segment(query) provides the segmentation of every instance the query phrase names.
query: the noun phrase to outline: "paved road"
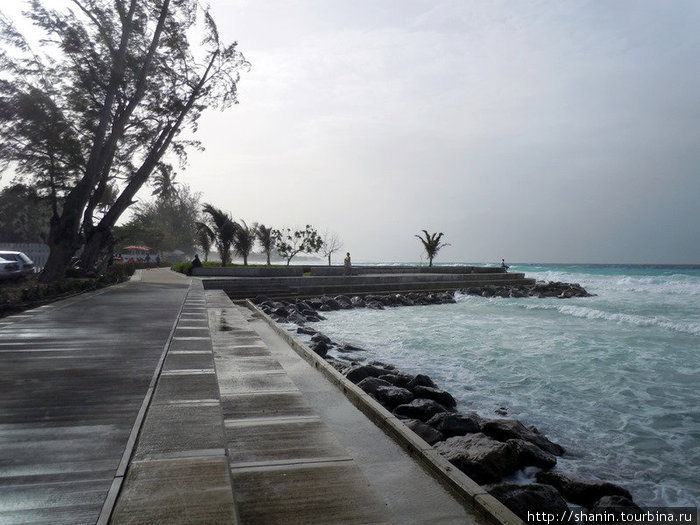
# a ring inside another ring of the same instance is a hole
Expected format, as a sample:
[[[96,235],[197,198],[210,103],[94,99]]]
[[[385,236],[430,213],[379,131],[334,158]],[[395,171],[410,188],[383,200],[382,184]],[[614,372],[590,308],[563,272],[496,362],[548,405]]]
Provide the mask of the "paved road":
[[[96,523],[119,468],[134,425],[188,288],[189,280],[166,270],[150,270],[146,278],[101,290],[0,320],[0,523],[64,523],[69,524]]]

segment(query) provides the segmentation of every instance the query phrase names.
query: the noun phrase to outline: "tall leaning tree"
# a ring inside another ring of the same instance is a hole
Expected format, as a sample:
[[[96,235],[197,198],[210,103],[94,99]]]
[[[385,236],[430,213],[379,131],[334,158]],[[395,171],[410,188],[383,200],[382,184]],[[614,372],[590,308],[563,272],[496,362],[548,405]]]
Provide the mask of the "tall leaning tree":
[[[181,136],[182,131],[193,131],[205,107],[225,108],[235,103],[240,70],[250,67],[234,43],[227,46],[221,42],[213,19],[197,0],[69,0],[66,10],[49,9],[39,0],[32,0],[25,14],[38,30],[27,40],[5,16],[0,16],[0,147],[0,167],[11,166],[24,181],[42,189],[53,205],[48,238],[50,254],[40,279],[46,282],[62,278],[72,256],[82,247],[82,262],[89,268],[111,243],[112,229],[142,187],[154,173],[166,171],[172,162],[185,162],[187,149],[200,145]],[[110,188],[117,190],[113,202],[96,214]]]

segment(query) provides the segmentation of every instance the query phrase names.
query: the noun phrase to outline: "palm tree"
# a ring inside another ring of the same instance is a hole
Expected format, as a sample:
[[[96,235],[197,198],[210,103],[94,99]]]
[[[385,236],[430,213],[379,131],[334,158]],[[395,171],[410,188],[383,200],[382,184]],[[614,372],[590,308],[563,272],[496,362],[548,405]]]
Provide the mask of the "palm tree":
[[[267,263],[268,267],[271,264],[270,259],[271,253],[273,249],[274,245],[274,240],[272,234],[273,229],[262,224],[258,225],[255,233],[258,240],[263,250],[267,257]]]
[[[215,238],[215,235],[211,228],[206,224],[202,222],[195,222],[195,246],[202,248],[204,258],[204,262],[208,262],[208,256],[213,242]]]
[[[442,247],[449,246],[449,244],[440,242],[443,235],[443,232],[430,234],[426,230],[422,230],[425,236],[425,239],[418,235],[415,235],[422,243],[425,249],[427,256],[429,260],[429,266],[432,266],[433,259],[437,254]]]
[[[177,184],[179,183],[174,180],[176,175],[171,166],[162,164],[164,165],[159,166],[159,172],[153,177],[153,183],[154,191],[151,193],[158,198],[165,200],[170,199],[178,194]]]
[[[236,254],[242,257],[245,265],[248,265],[248,257],[255,243],[257,224],[254,223],[250,228],[245,221],[241,220],[235,232],[233,243]]]
[[[209,204],[204,204],[203,211],[209,215],[213,227],[211,229],[214,236],[214,240],[222,262],[222,266],[225,266],[232,261],[230,251],[233,244],[238,225],[232,220],[229,214]]]

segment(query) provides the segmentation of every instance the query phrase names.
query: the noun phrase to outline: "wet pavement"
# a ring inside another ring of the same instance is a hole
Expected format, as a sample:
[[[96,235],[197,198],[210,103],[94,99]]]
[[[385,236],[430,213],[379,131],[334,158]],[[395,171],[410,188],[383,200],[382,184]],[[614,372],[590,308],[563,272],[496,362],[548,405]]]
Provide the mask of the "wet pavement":
[[[324,524],[345,523],[458,524],[483,522],[424,470],[415,460],[348,401],[343,392],[300,356],[255,312],[234,303],[220,290],[204,290],[200,281],[159,269],[137,272],[132,282],[51,305],[0,321],[0,524],[31,523],[163,523]]]
[[[126,283],[83,295],[0,320],[0,508],[0,523],[97,523],[129,444],[133,428],[163,353],[189,284],[189,280],[171,276],[169,272],[156,272],[150,280]]]

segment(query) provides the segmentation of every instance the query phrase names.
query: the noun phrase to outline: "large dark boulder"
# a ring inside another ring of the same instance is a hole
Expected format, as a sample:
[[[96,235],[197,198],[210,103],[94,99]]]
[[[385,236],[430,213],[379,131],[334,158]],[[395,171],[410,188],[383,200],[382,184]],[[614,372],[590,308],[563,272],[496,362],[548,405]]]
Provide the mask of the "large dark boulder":
[[[357,386],[367,393],[374,395],[378,387],[385,387],[392,386],[390,383],[380,378],[374,377],[366,377],[357,384]]]
[[[320,332],[316,332],[316,333],[312,335],[311,340],[314,342],[322,341],[328,344],[332,343],[331,342],[331,339],[327,336],[324,334]]]
[[[378,377],[386,374],[386,370],[384,369],[369,365],[357,365],[359,366],[354,366],[347,370],[345,374],[348,379],[354,383],[358,383],[364,379],[368,377]]]
[[[599,481],[588,481],[582,480],[554,472],[538,472],[536,475],[537,482],[544,483],[554,486],[560,492],[565,499],[573,503],[589,508],[600,499],[607,496],[620,496],[631,500],[632,496],[626,489],[612,483]]]
[[[388,386],[378,387],[373,394],[376,399],[384,406],[391,411],[398,406],[410,403],[414,398],[414,394],[409,390],[391,385]]]
[[[394,413],[399,416],[417,419],[426,422],[438,413],[450,411],[447,408],[433,400],[427,399],[415,399],[407,404],[403,404],[399,405],[394,409]]]
[[[482,419],[475,413],[450,413],[445,412],[436,414],[426,423],[439,431],[447,438],[455,436],[462,436],[466,434],[479,432]]]
[[[488,492],[523,520],[529,523],[536,523],[535,514],[539,512],[554,516],[557,523],[577,523],[574,521],[569,521],[570,515],[569,509],[565,501],[557,491],[552,486],[539,484],[520,485],[513,483],[501,483],[488,487]]]
[[[405,425],[430,445],[432,445],[443,440],[444,436],[439,431],[423,422],[415,419],[407,419],[402,421]]]
[[[299,313],[297,312],[292,312],[287,318],[287,322],[292,323],[299,325],[303,325],[307,322],[307,318]]]
[[[271,310],[272,313],[280,317],[285,317],[289,316],[290,313],[288,309],[282,306],[279,306]]]
[[[331,310],[338,310],[342,309],[342,307],[340,303],[336,300],[331,298],[324,298],[323,305]]]
[[[329,345],[325,342],[323,341],[319,341],[312,344],[311,349],[317,354],[322,357],[326,357],[327,353],[329,349]]]
[[[350,298],[344,295],[340,295],[333,298],[337,302],[341,309],[352,309],[353,307],[352,302]]]
[[[396,294],[395,297],[397,304],[404,306],[412,306],[414,305],[413,301],[409,298],[405,296],[400,294]]]
[[[416,397],[430,399],[434,400],[448,408],[456,408],[456,402],[451,394],[441,389],[418,385],[412,389]]]
[[[344,343],[338,347],[338,351],[344,352],[345,353],[358,352],[362,352],[366,351],[366,349],[353,345],[349,343]]]
[[[323,305],[323,301],[319,298],[314,298],[306,300],[306,302],[311,308],[315,310],[319,310]]]
[[[411,390],[418,386],[421,386],[433,388],[437,388],[437,386],[432,380],[429,376],[422,374],[418,374],[412,378],[410,382],[405,387]]]
[[[454,294],[449,293],[445,292],[447,293],[442,293],[438,295],[439,298],[441,303],[446,304],[451,304],[456,303],[456,301],[453,295]]]
[[[296,329],[297,333],[309,335],[313,335],[317,333],[318,332],[314,329],[306,327],[301,327],[301,326]]]
[[[518,439],[507,440],[507,443],[511,443],[515,448],[518,459],[519,468],[523,468],[529,466],[534,466],[545,470],[553,468],[556,464],[557,460],[555,456],[541,449],[537,446],[529,442]]]
[[[464,436],[452,437],[446,440],[435,444],[435,449],[454,465],[479,484],[493,483],[499,481],[505,476],[516,471],[518,467],[518,459],[513,445],[495,440],[482,433],[477,433]]]
[[[394,371],[385,375],[381,377],[395,386],[398,386],[403,388],[407,388],[409,383],[415,377],[412,375]]]
[[[365,305],[365,301],[362,297],[358,296],[353,296],[351,299],[351,303],[353,307],[358,308],[364,307]]]
[[[482,422],[482,432],[500,441],[506,441],[509,439],[520,439],[533,443],[548,453],[560,456],[564,453],[564,448],[559,445],[552,442],[533,428],[527,428],[519,421],[512,419],[495,419]]]
[[[381,302],[375,301],[367,301],[366,303],[366,307],[370,309],[381,310],[385,308],[384,307]]]

